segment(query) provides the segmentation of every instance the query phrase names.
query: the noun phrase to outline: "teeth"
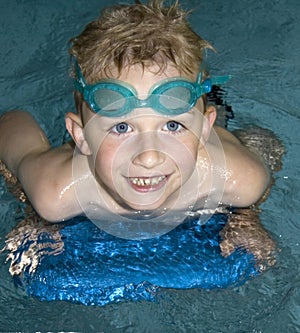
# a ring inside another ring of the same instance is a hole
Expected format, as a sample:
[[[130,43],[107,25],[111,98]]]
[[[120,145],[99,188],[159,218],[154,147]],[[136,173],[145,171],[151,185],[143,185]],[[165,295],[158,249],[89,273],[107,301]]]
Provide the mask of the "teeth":
[[[158,184],[166,178],[166,176],[158,176],[160,177],[144,178],[130,178],[130,180],[134,185],[143,186],[156,185]]]

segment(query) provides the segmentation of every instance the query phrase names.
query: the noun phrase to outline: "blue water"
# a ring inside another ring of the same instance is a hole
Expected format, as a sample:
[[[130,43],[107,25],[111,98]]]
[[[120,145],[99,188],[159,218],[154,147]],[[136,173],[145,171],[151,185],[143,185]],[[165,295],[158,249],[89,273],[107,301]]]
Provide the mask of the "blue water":
[[[24,294],[20,289],[16,289],[8,271],[4,254],[0,255],[0,331],[26,331],[145,332],[264,333],[300,332],[300,250],[299,203],[300,181],[299,162],[300,122],[299,117],[300,55],[300,2],[296,0],[234,0],[221,1],[215,0],[185,0],[184,6],[193,10],[191,22],[196,31],[213,43],[219,53],[209,53],[207,58],[213,74],[231,74],[235,76],[226,87],[228,103],[233,107],[235,118],[230,123],[230,129],[255,124],[274,130],[286,146],[283,168],[276,176],[276,183],[267,201],[262,205],[261,221],[278,242],[281,249],[277,265],[261,276],[238,288],[215,291],[199,290],[161,290],[157,302],[130,302],[99,307],[91,307],[62,302],[41,302]],[[46,1],[22,0],[0,1],[0,46],[0,112],[16,108],[26,109],[34,115],[49,136],[53,145],[60,145],[65,136],[63,114],[74,109],[72,98],[72,83],[68,76],[68,40],[79,32],[88,21],[94,18],[107,1],[101,0]],[[0,179],[0,240],[2,246],[5,236],[21,217],[17,210],[19,204],[6,189],[4,183]],[[110,4],[118,2],[110,0]]]

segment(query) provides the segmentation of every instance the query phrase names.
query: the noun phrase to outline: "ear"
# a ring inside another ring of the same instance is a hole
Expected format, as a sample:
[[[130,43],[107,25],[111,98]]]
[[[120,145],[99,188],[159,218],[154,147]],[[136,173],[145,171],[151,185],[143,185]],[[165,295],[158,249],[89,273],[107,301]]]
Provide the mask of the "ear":
[[[204,142],[202,143],[205,143],[208,139],[212,128],[215,122],[217,114],[216,115],[216,110],[214,106],[211,105],[207,107],[205,112],[204,115],[204,119],[202,133],[202,139]]]
[[[83,125],[80,117],[76,114],[69,112],[68,112],[65,117],[65,121],[66,127],[69,133],[78,147],[82,154],[87,155],[91,155],[91,151],[87,141],[86,140],[84,134]]]

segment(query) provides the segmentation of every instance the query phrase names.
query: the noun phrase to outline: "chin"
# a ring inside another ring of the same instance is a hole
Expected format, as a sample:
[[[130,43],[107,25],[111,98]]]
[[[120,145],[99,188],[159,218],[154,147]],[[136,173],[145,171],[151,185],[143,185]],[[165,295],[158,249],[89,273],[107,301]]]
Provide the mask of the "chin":
[[[163,205],[163,203],[152,203],[150,204],[136,203],[128,202],[130,203],[126,203],[129,208],[130,209],[136,211],[152,211],[160,209]]]
[[[174,196],[168,197],[158,197],[158,199],[156,194],[156,197],[148,198],[145,196],[144,201],[141,195],[137,200],[131,200],[133,201],[126,200],[126,204],[129,209],[137,211],[153,211],[157,210],[161,211],[164,210],[164,211],[169,209],[175,206],[176,202],[177,196],[173,197]]]

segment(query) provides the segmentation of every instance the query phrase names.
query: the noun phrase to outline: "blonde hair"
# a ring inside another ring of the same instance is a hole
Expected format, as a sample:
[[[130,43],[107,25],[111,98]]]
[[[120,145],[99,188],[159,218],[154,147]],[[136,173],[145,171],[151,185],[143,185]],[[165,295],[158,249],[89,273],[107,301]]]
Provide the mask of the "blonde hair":
[[[156,64],[162,72],[170,64],[183,74],[191,74],[197,72],[203,60],[203,51],[207,48],[212,48],[210,44],[195,33],[187,22],[187,12],[182,9],[177,1],[168,7],[164,6],[164,0],[152,0],[145,4],[137,0],[135,4],[114,6],[104,10],[99,18],[89,23],[80,35],[72,39],[72,45],[69,51],[71,56],[75,57],[87,82],[91,84],[104,77],[111,77],[113,72],[119,74],[126,67],[139,64],[145,69]]]

